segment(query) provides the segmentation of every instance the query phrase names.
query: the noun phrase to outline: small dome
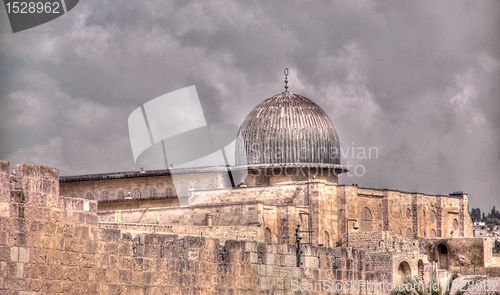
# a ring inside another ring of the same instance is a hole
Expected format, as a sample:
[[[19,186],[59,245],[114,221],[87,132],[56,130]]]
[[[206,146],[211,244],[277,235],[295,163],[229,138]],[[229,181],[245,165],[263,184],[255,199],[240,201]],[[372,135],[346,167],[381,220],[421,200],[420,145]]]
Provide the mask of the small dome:
[[[256,106],[247,116],[240,128],[236,148],[236,164],[240,166],[309,166],[331,168],[343,168],[340,164],[340,143],[334,125],[326,113],[317,105],[309,99],[303,96],[285,91],[285,92],[272,96]]]

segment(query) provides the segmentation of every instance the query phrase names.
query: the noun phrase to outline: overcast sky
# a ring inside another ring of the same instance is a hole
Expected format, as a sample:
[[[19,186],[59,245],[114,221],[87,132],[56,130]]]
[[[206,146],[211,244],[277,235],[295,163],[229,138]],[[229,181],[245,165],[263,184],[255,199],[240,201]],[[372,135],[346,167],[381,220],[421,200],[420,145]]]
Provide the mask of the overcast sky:
[[[399,1],[179,1],[83,0],[67,14],[46,24],[15,34],[11,32],[3,5],[0,11],[0,157],[15,163],[24,162],[46,164],[60,168],[63,175],[136,170],[128,138],[127,119],[133,109],[154,97],[193,84],[197,86],[208,121],[221,120],[239,125],[251,108],[264,99],[282,91],[283,67],[290,67],[290,90],[308,97],[322,107],[332,118],[344,149],[351,147],[378,147],[378,160],[343,159],[345,164],[362,165],[367,169],[362,177],[341,177],[343,183],[430,193],[469,192],[472,205],[487,208],[500,203],[500,1]]]

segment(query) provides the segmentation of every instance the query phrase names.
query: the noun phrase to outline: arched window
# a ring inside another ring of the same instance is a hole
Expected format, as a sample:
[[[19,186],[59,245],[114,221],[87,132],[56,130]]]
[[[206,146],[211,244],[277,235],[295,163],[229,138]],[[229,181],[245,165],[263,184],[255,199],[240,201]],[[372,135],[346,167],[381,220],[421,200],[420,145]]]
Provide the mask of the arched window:
[[[100,200],[103,201],[108,201],[109,199],[109,193],[106,191],[102,191],[100,196]]]
[[[141,193],[139,189],[138,190],[137,188],[133,190],[131,196],[132,194],[132,199],[139,199],[141,197]]]
[[[372,231],[372,214],[370,210],[366,207],[362,211],[360,228],[362,232]]]
[[[453,228],[456,232],[459,228],[459,223],[457,219],[455,218],[453,221]]]
[[[430,222],[434,224],[435,222],[436,224],[437,218],[436,213],[433,209],[430,213]]]
[[[412,215],[412,211],[409,207],[406,211],[406,217],[409,219],[411,219]]]
[[[149,197],[152,198],[156,198],[157,196],[157,192],[155,188],[151,188],[150,190]]]
[[[266,227],[265,232],[265,242],[267,243],[271,243],[272,241],[272,233],[269,227]]]
[[[324,246],[329,247],[330,245],[330,236],[328,232],[326,230],[325,232],[325,239]]]
[[[86,199],[90,200],[94,200],[94,194],[91,192],[87,192],[86,197]]]
[[[433,228],[431,231],[431,238],[433,238],[437,237],[437,234],[435,230]]]

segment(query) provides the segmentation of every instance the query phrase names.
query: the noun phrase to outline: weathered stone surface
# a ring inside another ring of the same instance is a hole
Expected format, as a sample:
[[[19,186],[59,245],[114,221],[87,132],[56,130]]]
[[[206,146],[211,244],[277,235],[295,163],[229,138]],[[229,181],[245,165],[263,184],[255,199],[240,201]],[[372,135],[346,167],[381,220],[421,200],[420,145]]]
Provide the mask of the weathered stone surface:
[[[419,276],[418,263],[423,260],[428,270],[438,245],[445,244],[449,250],[449,268],[454,271],[458,267],[466,271],[473,266],[475,272],[490,275],[500,274],[500,270],[494,267],[498,262],[494,256],[488,255],[489,247],[482,239],[469,239],[466,221],[461,221],[465,230],[451,234],[454,219],[461,215],[460,206],[465,206],[466,196],[449,198],[411,194],[392,191],[372,190],[321,182],[311,182],[309,190],[314,200],[307,204],[305,192],[297,193],[297,185],[281,185],[262,192],[262,188],[245,188],[230,192],[221,190],[206,196],[212,203],[188,208],[136,209],[122,211],[120,221],[115,223],[115,213],[97,212],[98,201],[59,195],[57,170],[40,166],[16,165],[16,174],[8,177],[8,164],[0,161],[0,204],[7,203],[8,212],[0,210],[0,294],[256,294],[269,291],[275,294],[292,294],[292,284],[296,282],[316,284],[324,280],[386,282],[398,282],[400,265],[405,262],[411,266],[411,276]],[[421,239],[432,229],[437,229],[438,222],[431,222],[428,213],[440,205],[440,231],[444,236],[439,239]],[[372,214],[372,231],[357,230],[346,219],[355,218],[359,224],[367,207]],[[298,253],[295,243],[295,227],[301,223],[304,236]],[[207,213],[213,214],[212,226],[205,225]],[[404,229],[410,229],[413,235],[405,237]],[[349,245],[346,239],[346,226],[349,226]],[[301,267],[296,267],[298,254],[302,263]],[[298,200],[282,202],[295,195]],[[475,249],[471,256],[466,253],[466,249]],[[105,189],[106,181],[102,181],[100,189]]]
[[[10,261],[12,262],[16,262],[18,261],[19,247],[14,246],[10,248]]]
[[[18,261],[22,263],[28,263],[30,260],[30,249],[26,247],[20,247],[18,250]]]

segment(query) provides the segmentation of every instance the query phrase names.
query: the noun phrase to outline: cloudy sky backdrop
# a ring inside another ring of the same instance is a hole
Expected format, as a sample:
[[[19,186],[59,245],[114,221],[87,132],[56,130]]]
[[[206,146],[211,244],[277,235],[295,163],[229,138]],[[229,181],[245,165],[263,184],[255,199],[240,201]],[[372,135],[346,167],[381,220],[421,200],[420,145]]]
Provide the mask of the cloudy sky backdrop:
[[[364,177],[342,177],[342,183],[433,193],[448,193],[459,190],[469,191],[472,205],[487,208],[500,204],[500,2],[495,0],[461,1],[370,1],[366,0],[332,1],[180,1],[83,0],[66,15],[48,23],[13,35],[3,5],[0,11],[0,158],[14,162],[41,163],[59,167],[63,175],[136,170],[128,138],[127,117],[133,109],[154,97],[193,84],[197,86],[208,120],[222,120],[239,125],[251,108],[263,99],[282,91],[283,67],[290,67],[290,90],[310,98],[324,108],[335,124],[343,147],[379,147],[379,158],[370,160],[344,159],[352,165],[362,165],[367,168]]]

